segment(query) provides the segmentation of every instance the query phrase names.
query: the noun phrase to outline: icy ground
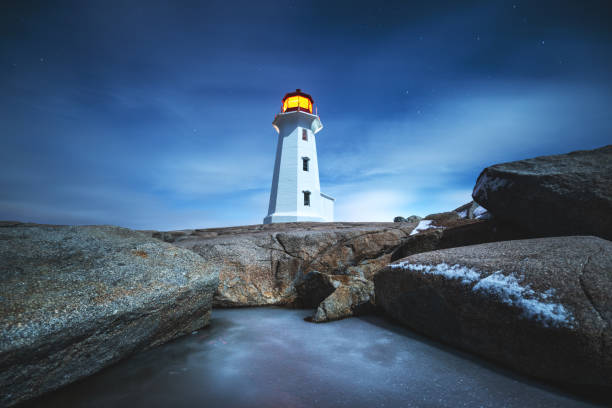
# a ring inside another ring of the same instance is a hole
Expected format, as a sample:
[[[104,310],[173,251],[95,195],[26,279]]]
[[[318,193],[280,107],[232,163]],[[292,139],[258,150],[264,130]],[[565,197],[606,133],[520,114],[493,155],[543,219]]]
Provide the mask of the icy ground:
[[[500,369],[468,355],[434,343],[378,317],[353,318],[331,323],[313,324],[302,320],[313,313],[309,310],[292,310],[276,308],[214,310],[210,327],[160,347],[141,353],[98,374],[35,401],[32,406],[75,407],[193,407],[201,408],[268,407],[306,408],[313,407],[574,407],[591,405],[561,391]]]

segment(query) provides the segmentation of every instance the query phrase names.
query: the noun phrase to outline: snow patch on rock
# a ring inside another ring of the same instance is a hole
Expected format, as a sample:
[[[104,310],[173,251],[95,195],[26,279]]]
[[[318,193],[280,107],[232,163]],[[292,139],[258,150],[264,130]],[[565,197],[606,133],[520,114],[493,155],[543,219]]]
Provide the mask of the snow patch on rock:
[[[481,293],[499,298],[502,303],[520,308],[524,318],[537,321],[545,327],[572,327],[574,320],[573,316],[562,304],[552,301],[555,295],[555,290],[551,288],[541,293],[536,292],[528,285],[521,285],[522,277],[517,277],[513,274],[504,275],[500,269],[480,280],[482,273],[473,268],[457,264],[450,266],[445,263],[433,265],[418,264],[407,261],[402,261],[388,266],[394,269],[404,269],[431,275],[438,275],[450,279],[458,279],[464,284],[469,285],[474,284],[472,291]]]
[[[489,215],[488,210],[481,206],[478,206],[473,212],[473,214],[474,218],[479,219],[488,219],[489,217]]]
[[[523,316],[530,319],[534,319],[542,323],[545,327],[554,326],[569,326],[573,319],[571,315],[562,304],[556,303],[548,303],[542,302],[554,296],[554,289],[550,289],[543,293],[538,293],[531,289],[529,285],[523,286],[519,283],[521,279],[512,274],[508,275],[503,275],[500,270],[479,281],[471,290],[498,296],[503,303],[519,307],[523,312]]]
[[[419,223],[412,231],[409,235],[414,235],[420,232],[429,229],[436,228],[440,228],[442,227],[437,227],[433,225],[432,224],[432,220],[423,220],[419,222]]]
[[[480,277],[480,273],[474,269],[456,264],[450,267],[448,264],[444,263],[433,265],[413,264],[407,261],[389,265],[392,268],[401,268],[421,272],[425,274],[440,275],[450,279],[459,279],[466,284],[477,281]]]

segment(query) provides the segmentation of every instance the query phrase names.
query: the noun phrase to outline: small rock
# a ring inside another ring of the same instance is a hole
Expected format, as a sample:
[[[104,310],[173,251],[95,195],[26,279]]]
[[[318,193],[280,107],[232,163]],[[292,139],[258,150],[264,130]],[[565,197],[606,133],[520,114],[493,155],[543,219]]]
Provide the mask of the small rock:
[[[399,216],[394,218],[394,222],[411,223],[419,222],[422,218],[422,217],[416,215],[412,215],[406,218]]]
[[[318,306],[312,321],[317,323],[337,320],[348,317],[368,313],[372,311],[374,307],[374,286],[373,282],[363,279],[355,277],[349,277],[339,285],[335,291],[321,302]]]

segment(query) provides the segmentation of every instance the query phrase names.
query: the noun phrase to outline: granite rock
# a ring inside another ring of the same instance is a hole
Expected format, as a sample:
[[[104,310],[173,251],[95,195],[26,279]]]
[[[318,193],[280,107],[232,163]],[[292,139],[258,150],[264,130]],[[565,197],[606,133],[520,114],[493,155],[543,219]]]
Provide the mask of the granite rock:
[[[215,307],[232,307],[278,305],[316,307],[312,300],[315,294],[308,293],[307,276],[314,271],[326,275],[346,275],[371,280],[374,273],[389,263],[392,251],[407,237],[417,224],[410,223],[279,223],[273,224],[199,230],[167,232],[149,232],[155,237],[162,239],[171,239],[174,244],[194,251],[200,255],[211,265],[215,265],[220,272],[220,282],[214,301]],[[297,284],[302,290],[298,293]]]
[[[159,344],[207,325],[210,317],[213,295],[218,285],[218,272],[195,253],[159,241],[139,232],[111,226],[57,226],[13,223],[3,223],[0,227],[0,362],[0,406],[9,406],[49,391],[91,374],[133,353]]]

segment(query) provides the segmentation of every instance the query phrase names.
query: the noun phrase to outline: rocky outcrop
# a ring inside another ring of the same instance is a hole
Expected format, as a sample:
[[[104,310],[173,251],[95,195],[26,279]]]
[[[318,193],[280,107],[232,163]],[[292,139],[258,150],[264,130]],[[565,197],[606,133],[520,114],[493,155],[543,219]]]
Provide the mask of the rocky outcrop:
[[[575,236],[507,241],[446,249],[412,255],[387,267],[375,276],[376,304],[400,322],[424,334],[496,361],[532,376],[567,384],[610,387],[612,383],[612,276],[612,242],[595,237]]]
[[[220,280],[214,303],[216,307],[231,307],[273,305],[287,305],[307,307],[316,307],[306,289],[298,294],[296,287],[310,272],[317,271],[325,275],[346,275],[370,280],[375,272],[389,263],[392,251],[410,234],[416,224],[412,223],[283,223],[241,227],[157,233],[152,236],[171,240],[176,245],[190,249],[201,255],[211,265],[215,265],[220,270]]]
[[[574,235],[579,234],[594,235],[612,240],[612,144],[598,149],[586,151],[578,151],[566,154],[540,157],[496,165],[488,167],[480,174],[473,192],[473,199],[487,209],[496,218],[507,221],[539,233],[546,233],[550,235]]]
[[[392,252],[405,242],[411,242],[426,230],[441,231],[448,226],[452,227],[478,222],[474,220],[463,220],[455,213],[434,214],[417,229],[415,223],[290,223],[200,230],[165,232],[156,232],[151,234],[197,252],[209,263],[220,270],[220,283],[214,302],[215,307],[236,307],[270,305],[281,305],[317,309],[312,320],[316,322],[334,320],[363,313],[373,307],[373,287],[371,281],[375,273],[390,262]],[[447,238],[444,243],[454,241]]]
[[[94,227],[58,226],[4,223],[0,227],[0,387],[0,406],[9,406],[87,376],[137,351],[155,346],[208,324],[214,292],[218,285],[218,273],[193,252],[164,243],[137,232],[121,228],[104,226]]]

